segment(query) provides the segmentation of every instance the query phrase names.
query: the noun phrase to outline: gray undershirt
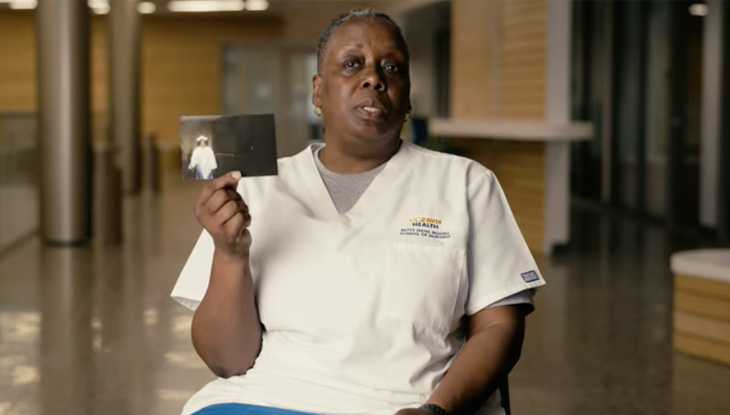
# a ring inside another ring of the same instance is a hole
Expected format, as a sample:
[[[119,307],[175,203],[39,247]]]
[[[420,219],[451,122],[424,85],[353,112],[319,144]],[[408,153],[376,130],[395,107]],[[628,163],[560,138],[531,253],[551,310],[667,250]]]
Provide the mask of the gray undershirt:
[[[331,171],[324,166],[319,157],[319,153],[325,145],[317,144],[312,147],[312,149],[315,161],[319,172],[334,204],[338,213],[343,214],[347,212],[352,208],[374,179],[384,168],[387,162],[380,165],[371,170],[362,173],[352,174],[339,174]]]
[[[352,208],[374,179],[384,168],[387,162],[380,165],[371,170],[362,173],[354,174],[339,174],[331,171],[324,166],[319,157],[319,153],[324,146],[323,144],[316,144],[311,147],[316,165],[338,213],[343,214],[347,212]],[[489,307],[522,304],[527,304],[532,305],[532,297],[535,290],[529,289],[517,293],[491,304]]]

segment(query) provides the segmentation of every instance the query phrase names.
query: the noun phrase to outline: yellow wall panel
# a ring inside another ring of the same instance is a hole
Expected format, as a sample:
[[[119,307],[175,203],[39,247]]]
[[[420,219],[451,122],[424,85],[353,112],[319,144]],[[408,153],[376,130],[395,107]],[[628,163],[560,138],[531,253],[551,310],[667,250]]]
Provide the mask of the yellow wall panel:
[[[677,350],[696,356],[730,364],[730,283],[685,275],[674,275],[674,312],[673,316],[674,346]]]
[[[709,297],[695,292],[680,290],[675,290],[674,297],[674,304],[675,310],[681,311],[703,316],[711,317],[720,320],[724,320],[730,322],[730,300],[725,300]]]
[[[494,172],[502,187],[512,211],[530,249],[536,253],[543,253],[544,220],[543,216],[544,196],[544,144],[539,142],[525,142],[465,139],[453,139],[455,145],[466,152],[471,158],[479,162]]]
[[[708,341],[715,341],[725,344],[730,347],[730,323],[703,316],[694,315],[690,313],[674,311],[674,329],[678,332],[708,339]]]
[[[688,354],[707,359],[718,361],[726,364],[730,364],[730,345],[709,341],[706,339],[687,334],[679,333],[675,332],[673,338],[674,347],[678,350]]]
[[[28,12],[6,12],[0,12],[0,111],[34,111],[36,107],[35,43],[34,20],[33,14]]]
[[[545,0],[502,0],[486,1],[452,0],[451,5],[452,50],[451,65],[451,117],[455,119],[479,119],[544,120],[545,116],[547,10]],[[540,253],[544,248],[544,144],[534,142],[513,142],[493,140],[475,140],[455,138],[454,144],[463,149],[466,155],[491,169],[497,175],[528,244],[533,252]]]
[[[498,93],[495,88],[494,78],[497,69],[493,64],[496,31],[492,25],[495,21],[499,2],[483,1],[455,0],[451,4],[451,79],[450,83],[451,117],[464,119],[485,118],[493,117],[495,113],[494,101],[493,97]]]
[[[501,15],[499,66],[500,116],[507,119],[543,120],[545,116],[545,70],[546,62],[545,58],[547,25],[546,6],[545,0],[514,0],[502,2]]]
[[[692,292],[711,298],[726,300],[730,300],[730,284],[723,282],[683,275],[675,275],[675,291]]]

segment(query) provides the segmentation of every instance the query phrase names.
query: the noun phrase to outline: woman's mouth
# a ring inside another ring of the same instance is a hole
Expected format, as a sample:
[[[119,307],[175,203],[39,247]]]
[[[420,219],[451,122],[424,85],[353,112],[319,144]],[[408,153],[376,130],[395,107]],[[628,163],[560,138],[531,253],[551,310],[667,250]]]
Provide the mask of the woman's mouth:
[[[355,110],[359,117],[368,121],[382,121],[386,118],[387,114],[382,104],[373,99],[366,99],[361,102],[356,106]]]

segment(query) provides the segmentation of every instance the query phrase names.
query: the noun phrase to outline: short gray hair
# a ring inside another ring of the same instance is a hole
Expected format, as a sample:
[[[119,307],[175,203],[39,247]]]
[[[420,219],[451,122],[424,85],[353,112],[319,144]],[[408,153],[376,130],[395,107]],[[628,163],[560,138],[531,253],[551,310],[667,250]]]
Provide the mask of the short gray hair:
[[[328,45],[331,35],[336,28],[352,19],[357,18],[382,19],[392,26],[395,30],[398,38],[397,41],[403,49],[406,61],[409,62],[409,52],[407,44],[400,28],[391,17],[386,14],[379,11],[367,8],[368,9],[354,9],[342,14],[330,22],[322,32],[319,38],[317,49],[317,71],[319,71],[324,60],[324,55]]]

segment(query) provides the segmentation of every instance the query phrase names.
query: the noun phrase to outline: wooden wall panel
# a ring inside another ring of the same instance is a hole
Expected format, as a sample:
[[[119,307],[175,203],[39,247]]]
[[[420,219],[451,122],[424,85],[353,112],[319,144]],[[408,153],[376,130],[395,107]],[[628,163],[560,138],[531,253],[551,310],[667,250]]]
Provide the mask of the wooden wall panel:
[[[499,92],[495,89],[494,78],[497,74],[497,67],[493,65],[496,52],[494,48],[494,40],[495,31],[490,22],[495,21],[498,6],[498,2],[483,1],[453,0],[451,8],[451,64],[450,99],[451,117],[458,119],[490,118],[495,116],[494,96]]]
[[[675,349],[688,354],[730,364],[730,283],[724,282],[688,275],[674,275],[674,313],[673,328],[674,332],[673,341]]]
[[[502,2],[500,21],[499,62],[500,117],[506,119],[517,119],[540,120],[545,119],[546,59],[547,12],[545,0],[514,0]]]
[[[177,142],[179,116],[185,114],[215,114],[221,112],[222,98],[221,78],[222,68],[221,52],[226,42],[273,42],[290,40],[284,35],[282,19],[264,18],[247,20],[203,17],[191,18],[165,18],[145,17],[142,24],[141,45],[141,90],[142,132],[156,132],[160,141]],[[0,111],[36,111],[36,99],[34,19],[32,13],[0,12]],[[93,140],[101,140],[106,136],[108,119],[108,66],[106,17],[96,15],[91,22],[91,103]],[[315,39],[304,37],[303,39],[313,43]]]
[[[477,161],[495,173],[504,191],[513,213],[530,249],[535,253],[542,253],[544,249],[543,239],[544,229],[543,209],[544,203],[544,144],[539,142],[526,142],[460,139],[455,139],[453,144],[467,153],[469,157]]]
[[[706,296],[688,291],[675,291],[674,302],[675,310],[713,318],[730,322],[730,301],[725,301],[719,298],[709,298]]]
[[[692,292],[707,298],[712,298],[719,299],[730,302],[730,284],[728,283],[708,279],[685,275],[675,275],[675,292]]]
[[[102,142],[107,139],[108,131],[108,108],[109,104],[108,87],[108,64],[107,43],[108,45],[106,18],[105,16],[96,16],[92,19],[91,26],[91,54],[90,58],[91,64],[91,109],[92,116],[91,120],[92,140],[96,142]]]
[[[0,111],[35,111],[36,103],[35,39],[34,17],[32,13],[26,12],[18,12],[0,11]]]
[[[520,120],[541,120],[545,119],[547,8],[545,0],[506,0],[484,1],[452,0],[451,116],[458,119],[485,118]]]
[[[32,13],[0,11],[0,112],[34,112],[37,108],[35,31],[35,21]],[[107,93],[107,63],[105,26],[101,17],[95,17],[91,24],[91,57],[91,89],[92,134],[96,140],[102,132],[106,123]]]
[[[723,363],[730,365],[730,345],[709,341],[704,338],[694,336],[675,332],[673,336],[673,343],[675,348],[682,352],[690,355]]]
[[[705,338],[709,341],[714,341],[726,344],[730,347],[730,323],[717,319],[686,312],[675,311],[674,316],[674,328],[679,332]]]
[[[506,0],[484,1],[452,0],[451,5],[452,20],[451,95],[451,117],[457,119],[540,120],[545,118],[545,99],[547,13],[545,0]],[[533,252],[541,254],[544,249],[544,144],[535,142],[511,142],[505,141],[456,139],[455,144],[464,150],[466,156],[478,161],[494,171],[500,181],[523,234]]]

